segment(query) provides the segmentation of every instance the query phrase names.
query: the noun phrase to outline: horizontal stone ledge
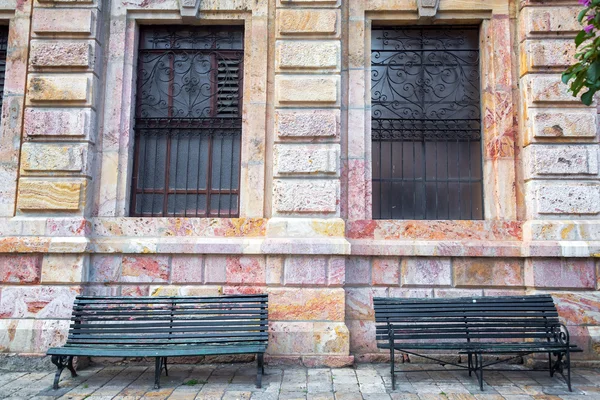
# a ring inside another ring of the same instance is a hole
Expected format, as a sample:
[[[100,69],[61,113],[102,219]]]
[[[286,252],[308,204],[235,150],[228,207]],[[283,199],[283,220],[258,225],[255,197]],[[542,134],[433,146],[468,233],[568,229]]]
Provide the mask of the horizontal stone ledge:
[[[572,220],[550,221],[543,221],[538,220],[534,221],[528,221],[523,224],[524,239],[528,241],[536,241],[534,240],[545,241],[600,241],[600,221],[580,221]]]
[[[338,238],[305,239],[292,237],[286,238],[225,239],[189,238],[136,238],[102,239],[79,237],[8,236],[0,238],[0,253],[65,253],[76,254],[80,253],[99,254],[204,254],[253,255],[291,255],[373,256],[394,257],[402,256],[431,257],[502,257],[525,258],[561,257],[579,258],[600,257],[600,241],[550,241],[455,241],[357,240]]]

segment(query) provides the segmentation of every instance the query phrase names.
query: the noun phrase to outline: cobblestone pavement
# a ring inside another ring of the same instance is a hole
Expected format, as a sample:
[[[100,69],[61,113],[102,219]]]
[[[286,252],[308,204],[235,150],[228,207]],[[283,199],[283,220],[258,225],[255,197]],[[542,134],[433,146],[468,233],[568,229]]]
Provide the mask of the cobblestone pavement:
[[[406,364],[398,366],[400,370],[411,370],[416,372],[398,374],[397,388],[392,392],[388,364],[360,364],[353,368],[329,369],[310,369],[299,367],[267,367],[262,389],[256,389],[254,385],[255,364],[220,364],[216,365],[171,365],[168,377],[162,377],[160,390],[153,390],[153,366],[105,366],[95,365],[82,370],[79,377],[71,378],[66,369],[58,391],[51,390],[53,373],[35,373],[0,372],[0,398],[15,399],[172,399],[219,399],[223,400],[246,399],[266,400],[277,399],[377,399],[431,400],[435,399],[478,400],[515,400],[536,399],[540,400],[569,399],[600,399],[600,370],[575,369],[573,375],[574,392],[569,392],[562,378],[550,378],[547,372],[530,370],[514,367],[514,371],[489,371],[485,377],[484,392],[480,392],[475,378],[462,371],[424,372],[422,366]]]

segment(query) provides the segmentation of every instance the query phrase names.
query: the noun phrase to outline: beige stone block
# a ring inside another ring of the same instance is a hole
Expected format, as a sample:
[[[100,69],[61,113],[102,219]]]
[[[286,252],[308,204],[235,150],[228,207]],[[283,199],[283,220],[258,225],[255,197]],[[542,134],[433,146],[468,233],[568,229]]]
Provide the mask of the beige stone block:
[[[276,66],[278,70],[298,69],[339,70],[341,57],[340,52],[340,41],[329,40],[331,41],[278,41],[276,45]]]
[[[578,14],[582,9],[577,6],[567,6],[553,5],[549,7],[527,7],[523,8],[519,15],[520,19],[519,24],[522,30],[523,37],[538,34],[565,33],[575,34],[582,28],[577,19]]]
[[[296,213],[300,214],[323,213],[334,213],[338,211],[339,195],[339,180],[326,180],[322,179],[300,180],[293,180],[275,180],[273,200],[274,208],[278,213]]]
[[[276,77],[275,83],[276,87],[277,99],[279,103],[336,103],[338,100],[339,84],[339,76],[321,76],[317,77],[295,76],[280,75]]]
[[[334,174],[338,172],[338,162],[340,155],[340,145],[334,145],[288,144],[280,144],[274,146],[275,162],[275,170],[277,174]]]
[[[87,42],[63,41],[48,41],[32,40],[30,50],[30,62],[32,66],[37,67],[89,67],[92,57],[91,51],[93,47]]]
[[[530,110],[531,126],[532,135],[536,138],[592,138],[596,136],[597,126],[597,113],[595,109],[590,108],[579,111],[561,110]]]
[[[32,102],[75,102],[79,103],[86,102],[91,98],[90,75],[86,74],[62,74],[60,75],[30,75],[28,79],[27,91],[28,93],[28,100]]]
[[[526,184],[526,190],[533,195],[526,196],[526,200],[530,205],[535,207],[536,214],[547,214],[559,216],[594,215],[600,213],[600,185],[593,183],[572,183],[568,184],[541,182],[530,182]],[[531,204],[532,200],[536,203]]]
[[[84,153],[85,145],[59,144],[41,143],[25,142],[22,147],[22,172],[47,171],[79,172],[83,170],[84,166]]]
[[[42,266],[41,283],[78,283],[84,281],[84,274],[86,263],[89,259],[87,255],[83,254],[67,255],[69,254],[46,254],[43,259]]]
[[[546,40],[526,41],[523,45],[522,51],[525,57],[525,59],[521,66],[521,74],[534,71],[543,70],[555,70],[560,72],[564,71],[567,67],[575,63],[574,55],[576,51],[573,39],[562,39],[558,40]]]
[[[330,138],[339,136],[340,122],[340,112],[336,110],[289,111],[287,110],[277,110],[275,114],[275,121],[276,131],[279,137],[284,138],[304,138],[317,137]]]
[[[550,175],[593,175],[598,174],[598,147],[596,144],[582,145],[558,145],[532,144],[523,149],[525,164],[525,172],[527,177]]]
[[[572,95],[569,91],[569,86],[563,83],[560,75],[554,75],[537,74],[533,75],[527,75],[522,83],[525,87],[527,99],[529,104],[560,103],[567,103],[570,105],[576,105],[583,106],[579,98]]]
[[[61,182],[33,180],[25,180],[21,179],[19,183],[18,204],[18,209],[26,211],[75,211],[79,210],[82,187],[82,182]]]
[[[33,13],[32,26],[32,30],[37,34],[81,34],[88,35],[94,33],[94,25],[96,17],[92,9],[61,9],[35,8]]]
[[[334,35],[337,33],[337,29],[339,18],[339,11],[327,9],[304,9],[300,10],[290,9],[282,9],[277,11],[276,24],[277,22],[277,30],[280,35],[304,35],[311,34]]]

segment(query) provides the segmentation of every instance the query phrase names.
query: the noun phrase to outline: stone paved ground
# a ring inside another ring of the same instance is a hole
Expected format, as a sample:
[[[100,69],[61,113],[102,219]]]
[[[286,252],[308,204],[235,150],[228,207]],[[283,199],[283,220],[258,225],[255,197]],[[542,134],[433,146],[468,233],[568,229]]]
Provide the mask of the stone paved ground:
[[[419,372],[423,367],[416,365],[399,365],[400,369],[418,371],[410,373],[399,373],[396,390],[392,392],[388,364],[360,364],[353,368],[331,369],[308,369],[300,367],[267,367],[262,390],[254,387],[255,369],[254,364],[222,364],[218,365],[174,365],[170,367],[169,377],[162,376],[162,389],[153,391],[153,366],[92,366],[81,371],[79,377],[73,379],[65,370],[60,390],[54,391],[50,388],[54,373],[32,373],[0,372],[0,398],[15,399],[86,399],[90,400],[119,399],[219,399],[223,400],[244,399],[268,400],[275,399],[395,399],[418,400],[448,399],[465,400],[508,400],[600,399],[600,370],[576,369],[573,375],[574,392],[569,392],[561,378],[550,378],[546,372],[526,370],[518,367],[508,372],[487,372],[485,391],[480,392],[475,378],[461,371]]]

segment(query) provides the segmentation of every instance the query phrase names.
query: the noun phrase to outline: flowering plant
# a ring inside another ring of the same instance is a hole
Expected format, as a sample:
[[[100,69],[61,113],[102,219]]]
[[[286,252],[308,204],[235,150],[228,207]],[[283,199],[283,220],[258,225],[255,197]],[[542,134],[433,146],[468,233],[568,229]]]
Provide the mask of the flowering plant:
[[[562,80],[566,85],[571,79],[570,90],[576,97],[585,86],[588,90],[581,95],[581,101],[588,106],[592,103],[594,95],[600,88],[600,38],[597,34],[600,30],[600,0],[579,0],[579,3],[586,7],[578,14],[578,21],[585,27],[578,34],[575,39],[575,43],[577,51],[575,58],[579,61],[567,69],[562,76]]]

